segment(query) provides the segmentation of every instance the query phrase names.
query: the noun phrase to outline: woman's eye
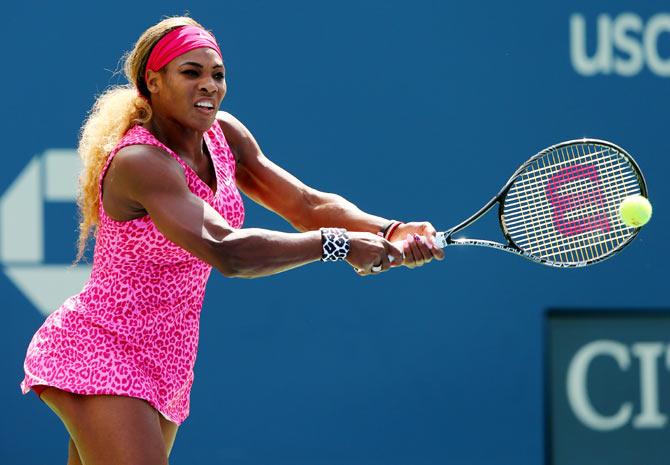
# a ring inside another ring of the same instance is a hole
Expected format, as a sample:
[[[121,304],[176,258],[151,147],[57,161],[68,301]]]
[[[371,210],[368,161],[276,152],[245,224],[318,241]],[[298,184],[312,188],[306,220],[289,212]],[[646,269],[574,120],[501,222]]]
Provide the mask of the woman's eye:
[[[225,79],[225,77],[224,73],[216,73],[214,76],[215,79],[221,81]]]
[[[193,70],[185,70],[181,72],[185,75],[192,76],[196,76],[198,75],[197,71]]]

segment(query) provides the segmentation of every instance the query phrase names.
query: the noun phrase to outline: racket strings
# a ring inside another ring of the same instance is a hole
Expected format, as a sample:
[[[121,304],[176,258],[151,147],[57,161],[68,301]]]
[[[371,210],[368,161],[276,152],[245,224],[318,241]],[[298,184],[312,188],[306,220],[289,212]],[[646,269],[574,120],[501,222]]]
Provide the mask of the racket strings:
[[[545,259],[557,262],[574,263],[586,262],[608,254],[625,243],[636,230],[621,223],[618,213],[619,204],[626,196],[641,192],[637,173],[628,160],[617,151],[609,147],[580,143],[552,150],[535,161],[512,184],[504,203],[504,222],[512,241],[527,252]]]
[[[538,194],[544,194],[547,178],[555,174],[561,169],[570,166],[565,162],[560,162],[552,161],[551,172],[545,166],[539,166],[545,164],[545,156],[536,162],[538,169],[532,171],[532,176],[526,173],[515,182],[514,187],[520,187],[529,188],[531,192]],[[600,160],[600,173],[605,173],[610,179],[614,174],[619,177],[618,183],[610,183],[603,187],[606,189],[614,187],[619,188],[619,182],[631,183],[637,186],[639,185],[637,176],[625,159],[618,157],[609,157],[605,160]],[[570,186],[572,183],[582,190],[584,179],[566,182],[565,185]],[[541,196],[542,203],[550,206],[550,200],[545,196]],[[524,202],[529,203],[527,199],[521,198],[518,203],[523,204]],[[622,165],[628,165],[625,173],[622,172]],[[546,176],[538,176],[538,173],[546,174]],[[553,151],[548,157],[554,157]],[[586,157],[579,157],[583,161]],[[567,189],[563,185],[562,190]],[[511,207],[510,211],[514,211]]]
[[[547,209],[551,207],[551,203],[547,199],[538,197],[539,193],[536,189],[535,196],[528,195],[522,198],[511,199],[511,196],[507,199],[505,211],[506,215],[512,215],[521,211],[530,209],[531,206],[542,207],[542,210],[536,209],[534,213],[539,213],[544,217],[547,213]],[[616,191],[612,185],[606,186],[602,190],[609,199],[606,203],[607,208],[617,207],[611,204],[615,203],[616,198],[613,194],[622,187],[635,189],[639,186],[636,175],[632,173],[621,174],[620,184],[616,184]],[[506,223],[510,230],[514,230],[514,225],[524,222],[518,218],[515,220],[508,220]],[[566,192],[578,192],[583,189],[579,183],[569,183],[574,186]],[[568,217],[579,216],[580,210],[576,209],[565,212]],[[621,166],[612,166],[610,170],[613,173],[621,172]],[[582,205],[582,210],[595,208],[592,203],[587,205]],[[553,229],[553,226],[547,225],[549,230]],[[563,188],[564,193],[567,190]]]
[[[540,206],[543,208],[550,208],[552,203],[542,200],[534,202],[526,198],[514,201],[510,201],[509,208],[505,210],[509,216],[527,209],[531,206]],[[638,184],[637,179],[629,176],[630,177],[622,177],[622,182],[617,188],[623,187],[627,190],[637,188]],[[602,201],[608,208],[615,199],[611,196],[619,191],[613,189],[609,186],[602,190],[603,193],[610,196],[608,200]],[[580,210],[573,209],[565,211],[565,216],[571,218],[580,216]],[[593,209],[596,207],[592,204],[582,205],[582,210]],[[510,227],[517,223],[521,223],[520,218],[515,221],[507,221],[506,224]],[[581,185],[575,185],[570,192],[580,192]],[[538,211],[534,213],[540,213],[545,214],[546,212],[542,211]]]
[[[558,256],[563,260],[568,260],[572,262],[586,262],[610,252],[610,244],[609,240],[599,240],[594,236],[593,231],[587,231],[587,234],[577,235],[572,243],[568,244],[559,244],[553,250],[546,245],[548,244],[540,242],[535,253],[545,253],[558,252]],[[594,204],[606,210],[607,206],[603,203],[600,197],[598,204],[588,203],[585,209],[583,204],[578,210],[586,210],[586,217],[598,217],[604,213],[597,208],[593,208]],[[589,189],[590,185],[593,181],[582,181],[584,182],[575,184],[572,191],[569,190],[565,193],[570,194],[580,189]],[[611,166],[611,157],[609,163],[603,163],[603,169],[607,171]],[[559,160],[563,162],[563,153],[559,151],[558,156]],[[574,147],[570,147],[570,152],[569,156],[574,156]],[[552,154],[552,161],[555,161],[556,154]],[[573,203],[569,208],[579,207]],[[607,216],[605,216],[603,221],[607,221]],[[606,186],[605,191],[611,190]],[[579,152],[580,147],[576,147]]]
[[[549,235],[549,237],[539,238],[534,248],[530,247],[536,253],[547,252],[553,245],[555,250],[560,253],[559,257],[554,257],[562,260],[577,261],[587,261],[609,251],[609,247],[602,247],[608,245],[607,241],[601,241],[595,240],[587,234],[580,234],[575,236],[572,244],[569,244],[570,248],[561,247],[561,243],[557,243],[555,236]],[[580,207],[587,207],[587,217],[596,214],[600,215],[603,221],[607,221],[607,216],[604,216],[602,212],[593,211],[593,206],[604,207],[608,206],[601,202],[588,202],[584,205],[577,205],[573,200],[568,206],[569,211],[570,210]],[[584,186],[583,183],[576,183],[572,189],[563,187],[562,192],[565,194],[578,189],[589,189],[589,185]],[[560,163],[564,161],[563,153],[551,154],[552,162],[556,163],[556,158],[558,158]],[[608,222],[596,229],[603,229],[610,226]],[[617,238],[621,237],[617,229],[613,229],[614,234]],[[574,157],[574,149],[570,155]],[[615,199],[612,203],[617,203]]]
[[[598,254],[607,252],[607,250],[603,250],[602,246],[598,245],[599,241],[588,240],[583,234],[576,236],[577,244],[573,244],[574,253],[565,253],[564,248],[559,247],[559,252],[564,252],[559,258],[563,260],[578,261],[582,261],[593,258]],[[540,238],[537,245],[546,247],[552,246],[561,245],[556,243],[555,238],[550,236],[548,241],[544,238]],[[557,155],[551,153],[552,163],[557,163],[556,158],[558,157],[560,163],[565,161],[562,152]],[[538,164],[542,167],[546,165],[547,160],[545,159]],[[577,182],[576,186],[566,192],[582,187]],[[573,210],[576,206],[573,201],[569,208]],[[537,220],[533,220],[534,226],[537,227]],[[591,244],[593,245],[592,249],[587,248]],[[563,192],[565,193],[565,186],[563,186]],[[594,203],[587,204],[592,207]],[[593,216],[593,210],[589,213]],[[574,150],[571,155],[574,157]],[[541,249],[534,252],[541,252]],[[619,234],[615,230],[615,235]],[[528,193],[528,189],[526,189],[526,194]]]
[[[592,161],[594,157],[598,157],[604,154],[608,157],[611,149],[608,147],[603,147],[602,150],[598,150],[594,152],[588,152],[581,155],[573,155],[567,160],[556,162],[552,162],[552,164],[541,167],[539,165],[540,163],[558,152],[566,149],[552,150],[534,162],[526,171],[530,171],[532,166],[532,171],[534,175],[533,178],[539,177],[544,174],[555,173],[556,168],[568,166],[568,164],[584,161]],[[619,158],[618,152],[615,152]]]
[[[518,184],[524,188],[524,196],[511,201],[512,195],[508,196],[506,203],[506,214],[511,214],[523,210],[527,210],[532,206],[540,206],[544,209],[540,210],[536,209],[535,213],[541,213],[545,215],[551,203],[537,187],[530,189],[528,183],[521,182]],[[583,189],[583,179],[582,182],[571,182],[567,183],[562,187],[562,191],[566,193],[577,192]],[[569,216],[578,216],[578,214],[572,214],[572,210],[567,210],[566,213]],[[611,191],[611,186],[607,186],[603,189],[606,193]],[[632,175],[632,184],[637,185],[637,182]],[[610,171],[619,170],[619,167],[613,167]],[[506,221],[509,226],[514,223],[513,221]],[[585,208],[593,205],[586,205]]]

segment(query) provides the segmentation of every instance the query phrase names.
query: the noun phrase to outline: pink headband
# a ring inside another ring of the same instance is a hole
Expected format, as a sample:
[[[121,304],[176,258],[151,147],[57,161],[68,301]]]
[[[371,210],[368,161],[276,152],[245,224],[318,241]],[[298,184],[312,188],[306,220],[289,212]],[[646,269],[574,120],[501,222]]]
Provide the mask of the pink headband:
[[[156,43],[151,52],[146,66],[145,75],[145,82],[147,79],[147,70],[158,71],[175,58],[197,48],[207,47],[216,51],[220,57],[223,57],[214,37],[208,32],[196,26],[189,26],[177,27],[165,35]]]

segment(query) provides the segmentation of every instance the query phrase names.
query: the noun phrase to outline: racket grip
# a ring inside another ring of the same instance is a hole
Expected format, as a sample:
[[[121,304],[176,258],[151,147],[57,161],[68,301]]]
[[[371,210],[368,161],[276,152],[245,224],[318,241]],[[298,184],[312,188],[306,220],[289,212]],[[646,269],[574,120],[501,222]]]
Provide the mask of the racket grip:
[[[436,244],[441,248],[445,248],[447,245],[446,234],[443,232],[437,232],[435,240],[436,240]]]
[[[435,239],[435,242],[438,247],[443,249],[444,248],[448,245],[446,238],[446,233],[444,232],[437,232]],[[396,242],[398,246],[402,248],[404,244],[403,240]],[[420,236],[424,241],[426,240],[424,236]]]
[[[439,248],[443,249],[448,245],[445,232],[437,232],[435,239],[435,243]],[[393,243],[402,249],[404,248],[405,240],[401,240]],[[391,255],[387,256],[392,263],[394,261],[394,257]],[[399,258],[404,262],[405,257],[403,252],[403,255]],[[424,236],[420,236],[424,241],[426,240]]]
[[[445,248],[447,244],[444,232],[437,232],[435,241],[437,246],[441,248]],[[401,240],[393,243],[399,247],[402,251],[404,244],[405,240]],[[396,259],[396,257],[390,254],[387,257],[390,262],[394,262]],[[405,256],[403,252],[399,258],[401,262],[405,260]],[[422,240],[426,240],[424,236],[421,236]],[[356,269],[357,272],[362,270]]]

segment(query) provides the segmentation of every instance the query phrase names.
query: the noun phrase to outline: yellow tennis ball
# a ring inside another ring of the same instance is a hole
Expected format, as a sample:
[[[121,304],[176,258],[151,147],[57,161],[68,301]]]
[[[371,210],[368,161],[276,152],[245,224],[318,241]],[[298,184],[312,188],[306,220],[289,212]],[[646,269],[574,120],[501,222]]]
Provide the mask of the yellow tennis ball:
[[[650,219],[652,215],[652,206],[648,199],[640,195],[634,195],[627,197],[621,202],[619,210],[620,216],[623,223],[630,227],[640,227],[646,224]]]

